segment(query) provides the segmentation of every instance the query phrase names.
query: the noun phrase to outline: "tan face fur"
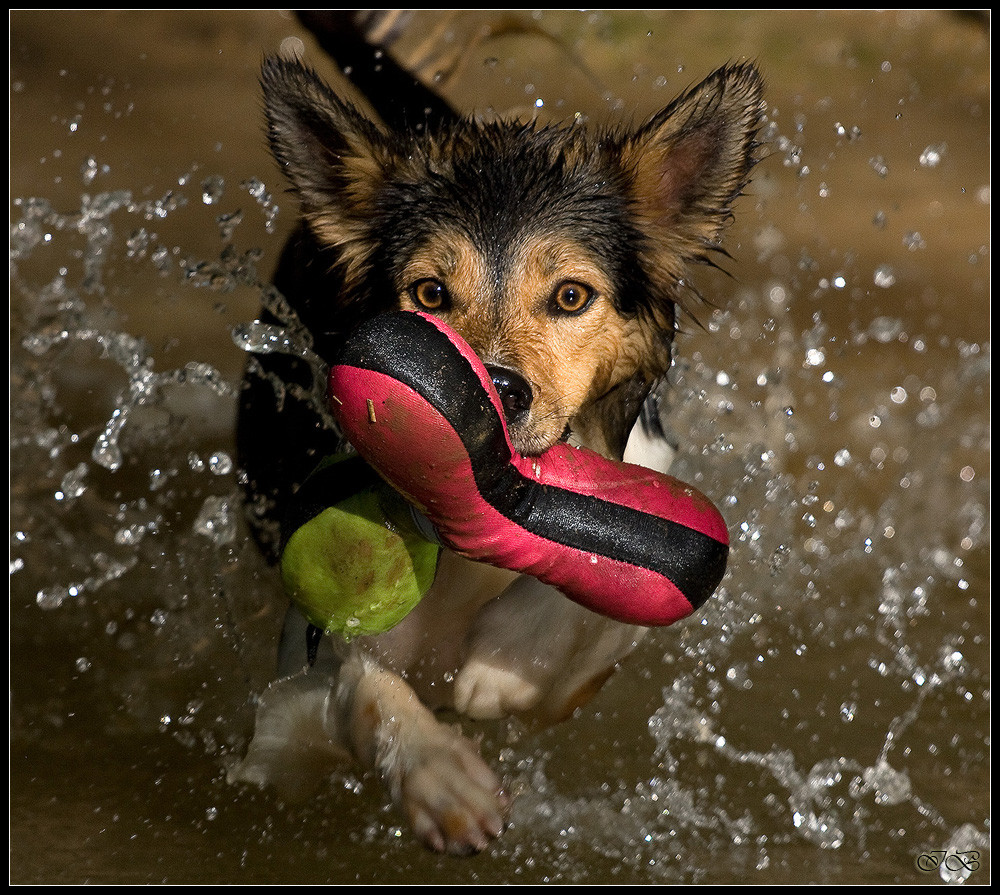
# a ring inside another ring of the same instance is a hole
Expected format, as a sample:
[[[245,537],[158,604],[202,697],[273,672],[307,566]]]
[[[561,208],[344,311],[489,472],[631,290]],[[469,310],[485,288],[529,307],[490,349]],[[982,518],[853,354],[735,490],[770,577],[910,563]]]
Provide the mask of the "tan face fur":
[[[511,436],[516,450],[527,455],[537,454],[559,441],[577,413],[637,371],[641,353],[639,323],[622,317],[613,305],[612,283],[582,247],[567,239],[550,236],[527,238],[511,252],[503,270],[496,270],[468,238],[458,233],[441,232],[406,264],[396,286],[401,307],[434,313],[456,330],[486,365],[496,365],[516,372],[530,384],[532,401],[526,417],[511,421]]]

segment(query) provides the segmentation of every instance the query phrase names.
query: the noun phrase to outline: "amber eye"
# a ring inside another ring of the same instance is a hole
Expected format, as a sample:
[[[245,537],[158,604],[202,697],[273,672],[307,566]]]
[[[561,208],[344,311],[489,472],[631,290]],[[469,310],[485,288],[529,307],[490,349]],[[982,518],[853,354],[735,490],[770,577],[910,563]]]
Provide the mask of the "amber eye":
[[[428,310],[442,310],[450,304],[450,298],[447,289],[441,281],[431,278],[417,280],[411,287],[411,293],[415,303]]]
[[[571,281],[566,281],[559,284],[554,291],[551,300],[552,307],[558,313],[574,315],[582,312],[590,305],[596,294],[592,288],[582,283]]]

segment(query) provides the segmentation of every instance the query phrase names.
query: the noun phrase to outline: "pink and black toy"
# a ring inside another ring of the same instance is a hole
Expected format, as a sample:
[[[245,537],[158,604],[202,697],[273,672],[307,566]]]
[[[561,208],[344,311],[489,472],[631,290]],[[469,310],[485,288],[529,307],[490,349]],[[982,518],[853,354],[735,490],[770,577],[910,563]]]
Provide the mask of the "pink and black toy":
[[[562,443],[533,458],[519,455],[511,445],[499,397],[487,370],[465,342],[437,318],[417,312],[395,312],[371,320],[352,337],[329,377],[330,407],[349,442],[382,479],[426,517],[442,544],[472,559],[537,577],[595,612],[630,624],[666,626],[693,612],[714,592],[724,575],[728,554],[728,534],[722,515],[703,494],[675,478]]]

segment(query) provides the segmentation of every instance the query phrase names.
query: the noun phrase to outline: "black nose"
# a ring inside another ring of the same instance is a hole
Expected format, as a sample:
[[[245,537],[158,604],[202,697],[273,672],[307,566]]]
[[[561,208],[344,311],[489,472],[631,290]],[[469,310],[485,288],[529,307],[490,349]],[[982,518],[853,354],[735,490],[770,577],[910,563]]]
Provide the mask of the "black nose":
[[[533,396],[531,387],[525,379],[518,373],[510,369],[494,365],[487,365],[487,370],[492,378],[502,403],[508,424],[512,424],[522,419],[528,412],[531,406]]]

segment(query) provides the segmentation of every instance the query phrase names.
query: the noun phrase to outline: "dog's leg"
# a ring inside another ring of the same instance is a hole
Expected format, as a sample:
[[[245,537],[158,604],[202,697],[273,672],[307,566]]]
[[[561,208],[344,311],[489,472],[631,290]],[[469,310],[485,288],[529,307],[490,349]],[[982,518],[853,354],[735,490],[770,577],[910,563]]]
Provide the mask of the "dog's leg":
[[[456,729],[440,723],[403,680],[365,656],[352,663],[341,682],[344,716],[353,753],[365,765],[379,769],[395,802],[400,806],[417,836],[433,850],[467,854],[480,850],[502,832],[508,802],[496,777],[480,756],[477,747]]]
[[[609,620],[567,599],[563,594],[531,577],[522,576],[480,612],[470,635],[466,660],[456,677],[454,699],[456,709],[473,718],[495,718],[511,715],[528,715],[549,722],[563,720],[592,698],[614,671],[617,664],[633,650],[646,633],[646,629]]]
[[[292,610],[283,633],[280,664],[286,675],[273,683],[261,697],[253,740],[243,761],[229,773],[230,780],[273,786],[287,796],[301,798],[321,784],[333,761],[353,758],[363,768],[380,772],[393,799],[421,840],[432,849],[457,853],[478,852],[502,831],[508,801],[498,780],[480,756],[476,745],[455,729],[439,722],[402,678],[382,666],[359,647],[347,647],[340,656],[331,647],[330,638],[325,638],[313,667],[304,667],[306,622]]]
[[[293,606],[286,614],[278,650],[278,665],[276,678],[258,698],[254,734],[244,758],[228,771],[230,783],[240,782],[272,787],[285,798],[300,801],[312,795],[337,766],[345,766],[351,759],[349,747],[342,733],[336,697],[336,683],[343,659],[334,652],[329,638],[323,638],[312,666],[307,665],[307,621]]]

